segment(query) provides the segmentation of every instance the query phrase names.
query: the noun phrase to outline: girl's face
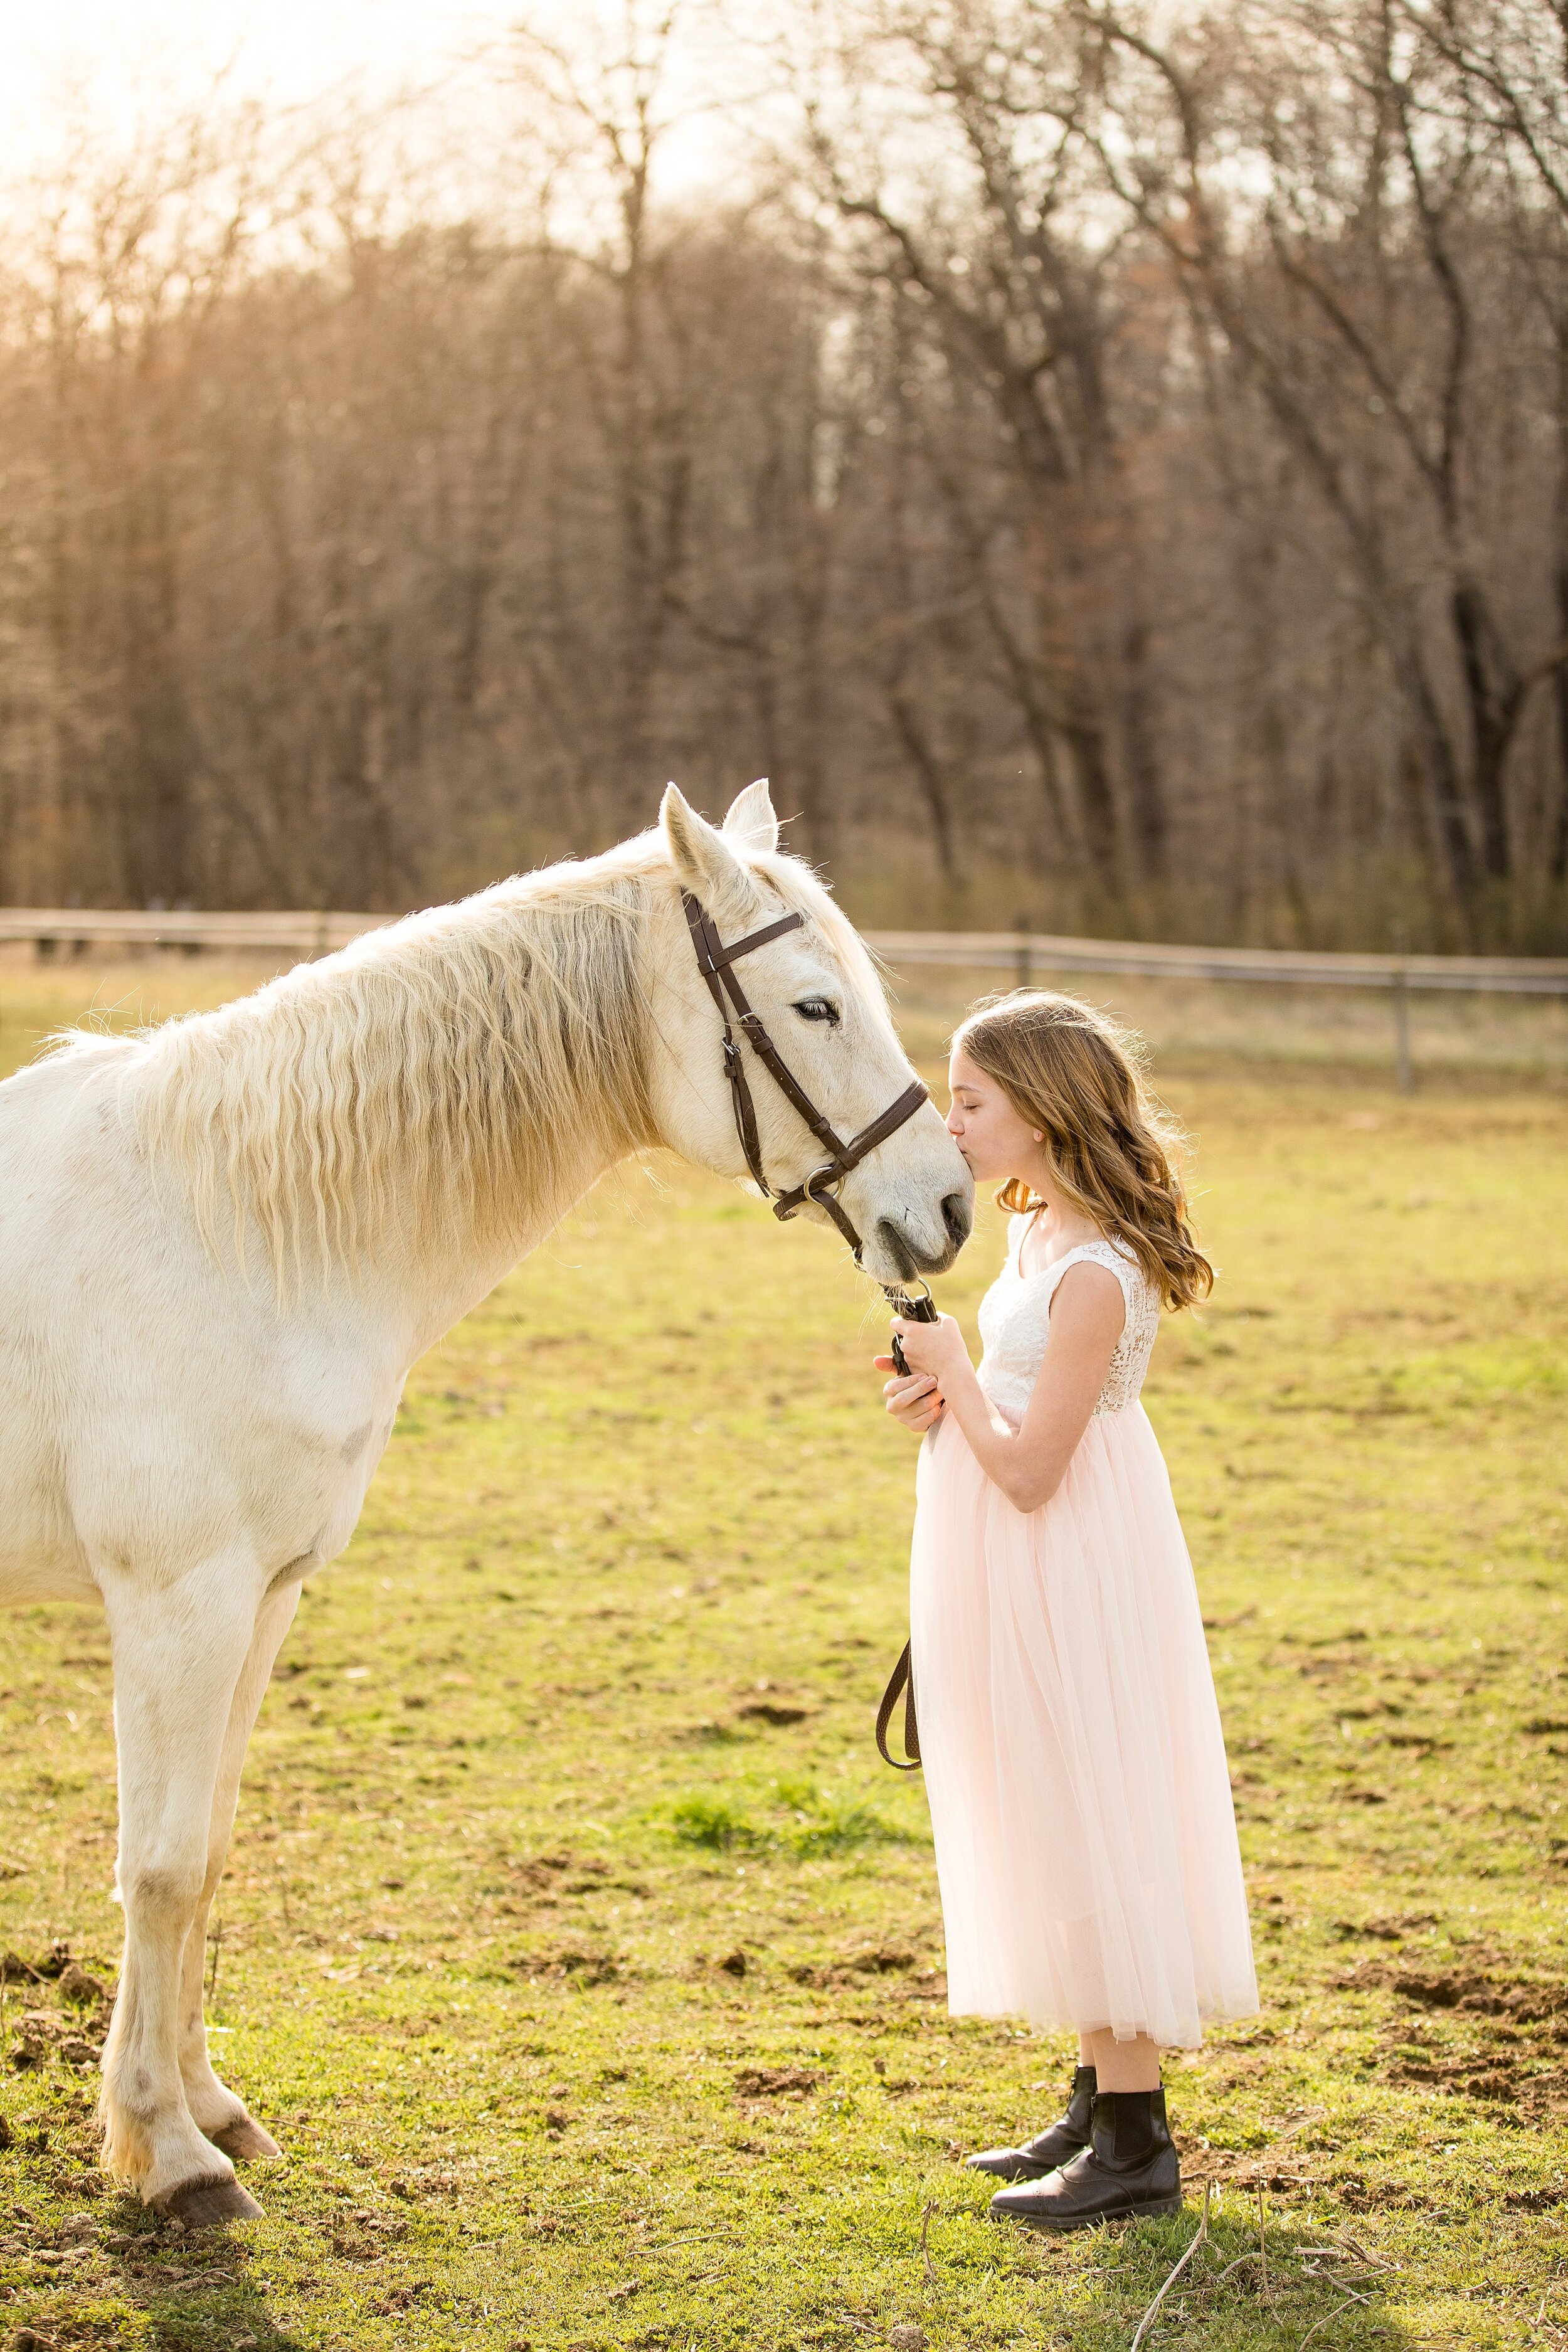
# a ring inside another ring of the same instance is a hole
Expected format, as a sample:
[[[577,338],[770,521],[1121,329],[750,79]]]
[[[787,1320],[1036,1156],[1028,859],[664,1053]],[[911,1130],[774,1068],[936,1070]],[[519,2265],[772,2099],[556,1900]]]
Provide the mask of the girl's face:
[[[1016,1176],[1024,1178],[1036,1191],[1042,1191],[1046,1171],[1037,1133],[1018,1113],[997,1081],[971,1062],[961,1045],[951,1055],[949,1081],[952,1100],[946,1124],[976,1182],[999,1181]]]

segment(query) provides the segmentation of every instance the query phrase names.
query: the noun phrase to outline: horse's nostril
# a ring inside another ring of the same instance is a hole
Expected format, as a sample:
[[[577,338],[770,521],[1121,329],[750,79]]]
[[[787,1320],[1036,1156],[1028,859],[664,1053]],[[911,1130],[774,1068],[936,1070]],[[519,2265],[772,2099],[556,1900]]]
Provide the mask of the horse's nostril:
[[[962,1247],[968,1239],[972,1224],[972,1208],[964,1193],[956,1192],[945,1196],[942,1205],[944,1224],[955,1249]]]

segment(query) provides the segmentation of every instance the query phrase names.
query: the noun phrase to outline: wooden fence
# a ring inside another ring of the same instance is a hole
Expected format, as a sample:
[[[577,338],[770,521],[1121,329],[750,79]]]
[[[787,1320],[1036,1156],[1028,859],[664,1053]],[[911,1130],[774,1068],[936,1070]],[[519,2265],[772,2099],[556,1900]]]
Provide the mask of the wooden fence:
[[[1226,949],[1060,937],[1017,929],[994,933],[868,931],[868,942],[890,967],[942,966],[1006,971],[1026,986],[1043,973],[1070,971],[1258,985],[1346,987],[1388,992],[1393,1017],[1399,1088],[1408,1092],[1413,1081],[1409,1030],[1409,996],[1432,992],[1568,997],[1568,960],[1339,953],[1289,950]],[[0,941],[33,942],[41,953],[112,945],[312,955],[331,951],[392,918],[345,912],[54,909],[0,908]]]

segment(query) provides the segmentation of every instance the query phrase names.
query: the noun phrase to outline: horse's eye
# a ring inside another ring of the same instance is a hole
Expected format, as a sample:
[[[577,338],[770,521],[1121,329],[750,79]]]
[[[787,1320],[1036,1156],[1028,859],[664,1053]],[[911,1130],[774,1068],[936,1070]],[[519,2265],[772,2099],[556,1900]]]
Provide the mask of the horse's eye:
[[[837,1006],[826,998],[813,997],[797,1002],[792,1008],[801,1019],[811,1023],[825,1024],[833,1027],[839,1026],[840,1015]]]

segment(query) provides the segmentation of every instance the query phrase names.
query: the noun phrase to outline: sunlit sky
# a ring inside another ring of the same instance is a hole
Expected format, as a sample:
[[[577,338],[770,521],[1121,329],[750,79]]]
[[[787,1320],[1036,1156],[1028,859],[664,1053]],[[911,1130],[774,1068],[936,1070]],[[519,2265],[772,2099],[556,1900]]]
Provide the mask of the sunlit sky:
[[[247,90],[264,90],[286,101],[309,100],[350,78],[387,88],[436,74],[484,37],[501,31],[516,9],[473,0],[446,5],[436,0],[0,0],[5,66],[3,82],[5,116],[27,137],[67,80],[80,82],[101,102],[152,86],[199,88],[215,68],[233,62],[236,79]]]
[[[342,89],[374,98],[435,83],[472,85],[481,75],[474,61],[501,38],[521,12],[553,37],[573,38],[595,15],[611,30],[626,23],[626,0],[0,0],[0,152],[5,172],[26,171],[51,152],[63,102],[72,92],[110,137],[174,100],[202,97],[222,68],[230,95],[261,96],[281,105],[307,104]],[[665,171],[678,180],[700,176],[713,144],[699,116],[672,139]],[[755,0],[758,17],[767,15],[769,0]],[[695,97],[689,65],[681,78]]]

